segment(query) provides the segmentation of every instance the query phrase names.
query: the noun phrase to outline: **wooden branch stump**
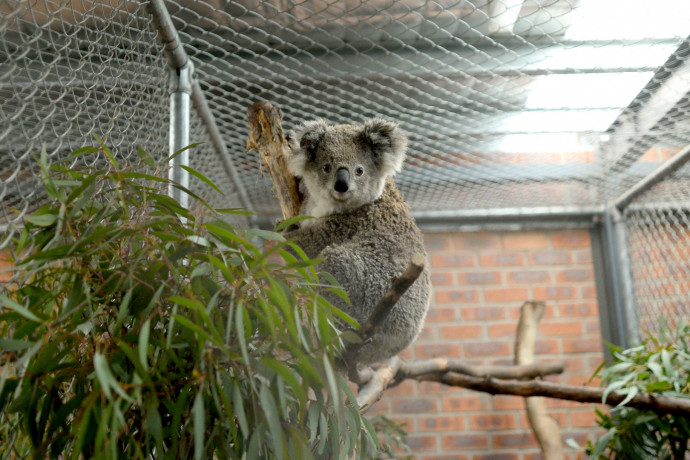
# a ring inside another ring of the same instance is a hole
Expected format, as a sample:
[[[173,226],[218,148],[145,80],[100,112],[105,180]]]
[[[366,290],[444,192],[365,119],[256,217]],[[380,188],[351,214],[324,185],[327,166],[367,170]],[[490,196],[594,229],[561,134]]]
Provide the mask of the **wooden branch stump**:
[[[250,131],[247,141],[247,151],[254,149],[258,151],[263,163],[267,170],[274,185],[284,219],[290,218],[300,214],[300,208],[304,199],[299,190],[299,182],[289,171],[287,167],[287,160],[291,152],[282,127],[282,113],[280,109],[265,101],[253,104],[247,111],[248,120]]]

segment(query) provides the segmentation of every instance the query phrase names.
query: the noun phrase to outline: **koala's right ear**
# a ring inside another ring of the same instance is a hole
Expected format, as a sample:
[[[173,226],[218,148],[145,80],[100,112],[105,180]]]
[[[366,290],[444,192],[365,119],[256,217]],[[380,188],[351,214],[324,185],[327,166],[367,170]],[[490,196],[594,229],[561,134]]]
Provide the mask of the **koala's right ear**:
[[[319,144],[327,132],[328,125],[323,119],[306,122],[298,129],[294,140],[299,143],[299,151],[293,149],[293,153],[288,160],[288,168],[296,177],[302,177],[306,168],[307,162],[314,161],[316,154],[316,150]]]

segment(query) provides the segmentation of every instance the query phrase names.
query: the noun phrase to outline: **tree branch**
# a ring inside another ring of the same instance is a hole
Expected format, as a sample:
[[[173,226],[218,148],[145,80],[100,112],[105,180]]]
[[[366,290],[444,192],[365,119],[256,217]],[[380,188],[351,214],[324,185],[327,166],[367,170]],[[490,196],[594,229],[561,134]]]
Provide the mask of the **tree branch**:
[[[299,190],[299,182],[289,171],[287,167],[287,159],[290,155],[290,149],[282,127],[282,113],[280,108],[272,106],[269,102],[259,102],[254,104],[247,110],[247,114],[250,131],[247,141],[247,151],[254,149],[258,151],[275,187],[277,197],[280,203],[283,218],[287,219],[299,215],[301,206],[304,199]]]
[[[542,451],[545,460],[563,460],[563,450],[559,426],[554,419],[548,416],[544,397],[527,397],[525,401],[528,419]],[[532,302],[524,302],[521,308],[521,313],[516,333],[515,350],[515,365],[533,364],[534,360],[534,353],[538,327],[539,322],[545,310],[544,302]]]
[[[498,379],[476,377],[450,372],[439,376],[435,379],[424,379],[437,381],[446,385],[466,388],[491,394],[513,395],[526,397],[535,396],[542,396],[585,403],[595,403],[602,404],[604,389],[584,386],[567,385],[535,380],[529,381],[497,380]],[[655,412],[690,416],[690,399],[660,396],[655,396],[648,394],[638,394],[625,405],[640,410],[647,410]],[[613,406],[623,401],[627,396],[615,392],[608,395],[604,404]]]

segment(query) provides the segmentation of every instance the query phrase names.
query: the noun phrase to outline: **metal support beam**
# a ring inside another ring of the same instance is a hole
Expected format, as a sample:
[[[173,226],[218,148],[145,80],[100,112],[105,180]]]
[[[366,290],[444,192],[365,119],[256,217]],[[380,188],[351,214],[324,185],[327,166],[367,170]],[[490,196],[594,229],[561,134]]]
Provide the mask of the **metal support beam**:
[[[690,145],[688,145],[673,157],[664,163],[621,195],[613,202],[613,206],[618,210],[622,212],[632,201],[646,191],[678,170],[690,161]]]
[[[609,206],[601,220],[590,229],[592,251],[599,310],[602,338],[606,341],[625,348],[639,342],[639,328],[635,306],[633,284],[625,222],[621,213],[613,206]]]
[[[170,117],[169,149],[170,155],[189,145],[190,123],[190,99],[192,91],[191,86],[193,67],[189,61],[184,67],[171,70]],[[189,149],[172,159],[168,173],[169,179],[189,189],[189,173],[182,166],[189,166]],[[185,208],[189,208],[189,196],[184,192],[171,184],[168,191],[169,195],[176,200]]]

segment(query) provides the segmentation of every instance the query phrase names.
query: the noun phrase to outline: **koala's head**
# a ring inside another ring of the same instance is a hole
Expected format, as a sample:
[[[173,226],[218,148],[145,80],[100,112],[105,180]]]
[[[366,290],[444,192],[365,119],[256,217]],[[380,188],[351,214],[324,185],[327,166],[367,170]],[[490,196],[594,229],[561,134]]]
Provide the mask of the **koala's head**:
[[[317,120],[305,123],[295,135],[295,141],[299,146],[288,161],[289,170],[302,180],[307,189],[312,214],[317,217],[355,209],[380,197],[383,191],[386,178],[401,170],[405,157],[407,138],[397,125],[380,118],[367,120],[363,125],[328,125],[324,120]]]

